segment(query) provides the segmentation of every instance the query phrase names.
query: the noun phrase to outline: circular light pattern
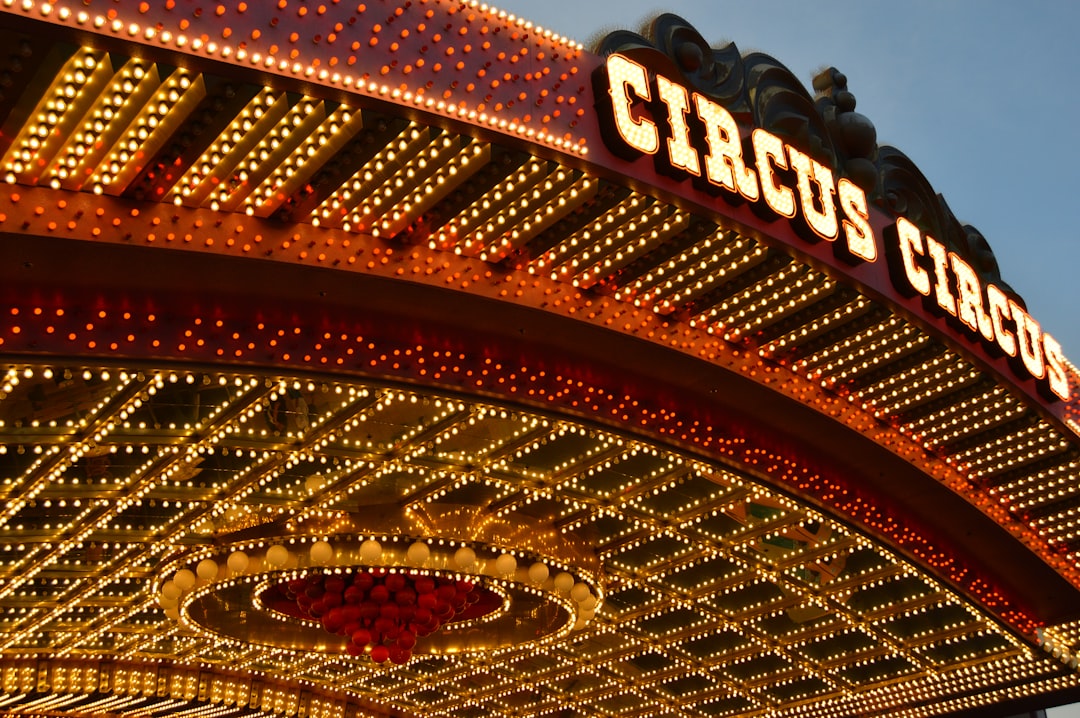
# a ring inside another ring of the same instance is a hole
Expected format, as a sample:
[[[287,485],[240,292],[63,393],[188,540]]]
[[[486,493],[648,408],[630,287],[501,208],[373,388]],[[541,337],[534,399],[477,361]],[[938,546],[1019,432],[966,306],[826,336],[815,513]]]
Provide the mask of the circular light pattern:
[[[595,583],[599,578],[584,571],[569,593],[552,584],[533,585],[526,570],[519,577],[506,570],[509,554],[485,547],[486,558],[474,561],[468,574],[453,568],[457,551],[440,539],[438,551],[431,551],[424,542],[392,540],[378,552],[377,565],[357,564],[373,540],[338,534],[332,542],[312,539],[306,553],[289,553],[294,566],[282,569],[269,562],[268,555],[282,544],[273,544],[249,563],[266,568],[202,577],[174,600],[166,597],[180,591],[173,580],[162,582],[161,602],[175,608],[182,623],[206,635],[261,645],[363,657],[377,663],[406,664],[414,653],[457,653],[490,651],[520,644],[550,643],[586,626],[593,617],[602,591]],[[427,568],[415,568],[418,544],[425,546]],[[202,558],[197,565],[205,565],[213,559]],[[247,550],[258,551],[258,543]]]

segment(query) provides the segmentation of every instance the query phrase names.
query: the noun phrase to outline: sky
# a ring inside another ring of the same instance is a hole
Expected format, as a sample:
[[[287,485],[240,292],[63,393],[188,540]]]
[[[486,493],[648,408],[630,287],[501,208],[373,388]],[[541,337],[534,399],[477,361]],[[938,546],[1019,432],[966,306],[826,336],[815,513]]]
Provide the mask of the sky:
[[[1080,44],[1074,36],[1080,26],[1080,2],[1039,0],[1023,3],[1004,0],[794,0],[665,0],[497,0],[492,5],[585,44],[608,30],[637,29],[643,20],[663,11],[681,15],[715,46],[733,40],[743,53],[754,49],[772,55],[788,67],[808,88],[815,71],[832,65],[846,74],[859,111],[876,125],[879,144],[893,145],[908,155],[945,199],[958,219],[979,229],[996,252],[1003,279],[1025,298],[1030,313],[1060,342],[1072,363],[1080,365],[1080,228],[1068,218],[1080,205],[1080,144],[1072,130],[1080,120]],[[1080,718],[1080,704],[1048,710],[1048,718]]]
[[[756,49],[778,58],[809,88],[814,72],[831,65],[845,73],[859,111],[876,125],[879,143],[897,146],[917,164],[960,221],[978,228],[995,251],[1004,280],[1026,299],[1030,313],[1060,342],[1072,363],[1080,365],[1080,323],[1073,310],[1080,302],[1080,231],[1068,216],[1080,204],[1073,193],[1080,187],[1080,144],[1071,130],[1080,118],[1080,45],[1073,36],[1080,26],[1080,3],[1069,0],[1018,2],[1003,0],[818,0],[660,0],[496,0],[495,6],[585,44],[601,33],[615,29],[637,29],[642,20],[663,11],[681,15],[713,45],[734,41],[743,53]]]

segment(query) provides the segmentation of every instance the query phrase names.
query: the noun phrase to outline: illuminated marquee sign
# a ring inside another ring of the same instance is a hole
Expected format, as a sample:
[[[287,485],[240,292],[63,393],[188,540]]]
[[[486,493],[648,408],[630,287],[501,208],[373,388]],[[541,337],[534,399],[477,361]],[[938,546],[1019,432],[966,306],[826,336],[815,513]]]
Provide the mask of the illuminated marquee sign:
[[[895,289],[907,297],[922,295],[929,310],[962,325],[994,355],[1007,355],[1016,372],[1036,379],[1054,396],[1067,401],[1071,392],[1062,347],[1018,303],[994,284],[983,284],[970,264],[902,216],[885,233],[885,252],[881,252],[871,223],[868,201],[864,190],[846,177],[836,178],[832,169],[763,128],[752,129],[747,146],[735,118],[720,104],[622,55],[613,53],[606,60],[606,104],[609,99],[609,116],[601,115],[605,141],[615,154],[631,160],[646,154],[655,157],[659,170],[680,178],[690,178],[705,191],[722,194],[730,201],[745,201],[760,217],[789,219],[798,234],[809,242],[830,241],[837,256],[852,264],[876,262],[881,253],[886,256]]]

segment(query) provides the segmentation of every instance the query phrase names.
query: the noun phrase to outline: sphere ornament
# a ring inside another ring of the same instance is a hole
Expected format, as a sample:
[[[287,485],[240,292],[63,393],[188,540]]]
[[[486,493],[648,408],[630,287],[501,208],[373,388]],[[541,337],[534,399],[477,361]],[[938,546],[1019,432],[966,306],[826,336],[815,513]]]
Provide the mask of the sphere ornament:
[[[188,568],[182,568],[177,570],[173,577],[173,583],[183,591],[187,591],[195,585],[197,579],[194,571]]]
[[[555,575],[553,580],[554,586],[558,591],[565,593],[570,591],[575,584],[573,576],[567,572],[561,571]]]
[[[387,507],[360,515],[343,513],[271,523],[219,536],[214,546],[197,548],[165,565],[157,589],[159,606],[188,629],[218,638],[294,651],[341,654],[378,665],[401,665],[416,655],[486,651],[527,643],[555,641],[588,624],[604,594],[604,578],[594,554],[572,532],[558,531],[532,517],[510,514],[496,521],[469,506],[427,506],[422,513]]]
[[[423,565],[429,558],[431,552],[427,544],[422,541],[416,541],[407,548],[407,558],[410,564],[415,565]]]
[[[366,563],[373,563],[379,561],[382,555],[382,546],[375,538],[368,538],[360,545],[360,556],[362,561]]]
[[[529,567],[528,572],[529,579],[535,583],[541,584],[549,577],[549,570],[546,564],[538,561],[534,563]]]
[[[265,553],[265,560],[269,565],[277,567],[283,567],[288,561],[290,557],[289,550],[282,545],[275,545],[268,547]]]
[[[163,583],[160,591],[163,601],[175,606],[176,603],[181,596],[183,591],[172,579]]]
[[[237,550],[231,553],[227,560],[227,565],[230,570],[235,573],[242,573],[247,570],[250,563],[249,557],[242,551]]]
[[[517,560],[512,554],[504,553],[497,557],[495,561],[495,568],[498,574],[502,575],[506,575],[514,573],[517,567]]]
[[[309,553],[312,563],[319,565],[325,565],[331,562],[334,554],[334,550],[330,543],[324,540],[318,540],[311,544]]]
[[[196,571],[197,577],[205,581],[212,580],[216,575],[218,571],[218,564],[212,559],[204,559],[197,564]]]
[[[463,546],[454,552],[454,562],[457,568],[464,570],[472,568],[476,561],[476,552],[471,548],[467,546]]]

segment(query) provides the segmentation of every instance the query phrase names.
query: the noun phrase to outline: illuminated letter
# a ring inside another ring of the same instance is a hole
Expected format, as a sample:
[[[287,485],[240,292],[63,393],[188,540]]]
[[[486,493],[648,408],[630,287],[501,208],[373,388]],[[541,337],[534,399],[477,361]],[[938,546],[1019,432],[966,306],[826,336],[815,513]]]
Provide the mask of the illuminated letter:
[[[705,136],[709,151],[705,158],[706,177],[709,181],[733,192],[737,192],[750,201],[757,201],[760,195],[755,172],[746,166],[742,153],[739,129],[731,115],[723,107],[695,92],[694,101],[698,115],[704,124],[706,132]]]
[[[671,136],[666,140],[671,165],[697,176],[701,174],[699,161],[696,150],[689,143],[689,129],[686,122],[686,115],[689,109],[689,101],[687,89],[657,74],[658,98],[667,106]]]
[[[648,80],[645,68],[620,55],[615,54],[608,56],[607,65],[609,88],[616,127],[623,140],[631,147],[645,154],[655,154],[659,147],[659,133],[656,125],[647,119],[635,120],[631,111],[633,102],[629,90],[642,100],[649,101],[651,97]]]
[[[1048,334],[1043,334],[1043,347],[1047,365],[1047,375],[1050,390],[1058,397],[1067,402],[1070,398],[1069,374],[1066,368],[1066,362],[1060,344]]]
[[[847,219],[842,220],[842,225],[846,239],[847,248],[851,254],[868,262],[877,261],[877,246],[869,220],[869,212],[865,193],[862,189],[846,178],[840,178],[837,187],[837,193],[842,210]]]
[[[925,255],[925,250],[921,233],[917,227],[904,217],[898,217],[896,221],[900,250],[903,262],[903,268],[908,282],[915,291],[924,296],[929,296],[931,291],[931,282],[928,272],[917,264],[915,255]]]
[[[1019,347],[1019,354],[1026,369],[1033,378],[1040,379],[1045,376],[1046,368],[1042,351],[1041,334],[1041,326],[1014,301],[1010,298],[1009,303],[1010,310],[1017,326],[1017,336]]]
[[[1011,313],[1009,309],[1009,301],[1006,295],[996,285],[990,284],[987,288],[987,302],[993,326],[996,342],[1005,354],[1011,357],[1017,356],[1017,345],[1014,335],[1005,328],[1004,321],[1011,318]]]
[[[994,337],[994,328],[990,317],[984,310],[982,298],[981,285],[974,270],[955,253],[950,252],[949,257],[953,272],[956,277],[958,294],[957,305],[958,319],[973,330],[978,331],[987,339],[993,341]]]
[[[754,148],[756,168],[761,179],[760,184],[767,204],[776,214],[792,219],[796,213],[794,194],[790,189],[778,183],[773,166],[783,170],[788,168],[782,140],[760,128],[752,132],[752,143]]]
[[[928,253],[934,263],[935,279],[935,293],[937,302],[940,307],[950,314],[956,316],[956,302],[949,290],[949,283],[947,255],[944,245],[927,235],[926,242]]]
[[[794,147],[786,145],[791,164],[797,174],[797,186],[804,218],[808,226],[821,238],[831,241],[836,239],[838,232],[838,223],[835,204],[835,181],[831,170]],[[811,187],[811,180],[817,185],[820,197],[821,211],[817,209],[814,200],[814,193]]]

